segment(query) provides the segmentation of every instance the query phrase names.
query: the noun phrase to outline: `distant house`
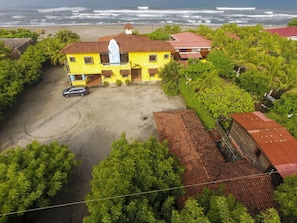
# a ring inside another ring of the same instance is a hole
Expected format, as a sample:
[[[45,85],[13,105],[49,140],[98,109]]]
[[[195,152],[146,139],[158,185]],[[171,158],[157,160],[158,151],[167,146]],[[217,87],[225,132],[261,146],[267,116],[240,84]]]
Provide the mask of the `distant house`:
[[[79,42],[73,43],[65,47],[62,51],[66,56],[67,60],[66,67],[69,78],[72,85],[96,85],[100,85],[106,82],[114,84],[118,81],[124,83],[127,81],[137,83],[160,81],[159,72],[165,65],[170,62],[172,54],[174,50],[172,46],[167,42],[156,40],[152,40],[145,36],[132,34],[132,27],[130,24],[126,24],[124,33],[99,38],[97,42]]]
[[[254,215],[269,208],[275,206],[272,198],[273,194],[273,187],[271,183],[271,179],[268,174],[264,175],[256,168],[244,160],[233,162],[226,162],[210,136],[193,110],[178,110],[174,111],[169,111],[155,112],[154,116],[160,142],[167,139],[169,151],[177,157],[181,166],[185,169],[182,178],[183,183],[185,187],[186,194],[180,198],[178,204],[179,208],[183,207],[185,201],[188,197],[192,197],[196,198],[202,191],[205,186],[211,189],[218,189],[221,184],[226,185],[225,194],[232,194],[236,197],[238,201],[246,206],[250,213]]]
[[[265,117],[264,113],[258,112],[249,112],[245,113],[231,114],[233,121],[229,132],[229,136],[235,146],[238,150],[240,154],[254,166],[263,172],[271,171],[272,169],[276,170],[282,178],[293,174],[297,174],[297,140],[283,127],[274,121]]]
[[[191,58],[196,58],[201,59],[206,57],[209,52],[211,48],[212,41],[207,39],[204,37],[200,35],[190,32],[185,32],[181,33],[173,34],[171,36],[172,40],[168,41],[174,48],[175,52],[174,57],[177,60],[182,61],[186,61]]]
[[[1,40],[4,44],[6,46],[12,49],[12,58],[14,59],[18,59],[22,53],[24,53],[26,49],[30,46],[35,44],[35,43],[32,38],[0,38],[0,42]]]
[[[278,34],[278,35],[288,39],[295,40],[297,40],[297,26],[293,26],[289,27],[277,28],[270,29],[266,29],[264,30],[273,34]]]

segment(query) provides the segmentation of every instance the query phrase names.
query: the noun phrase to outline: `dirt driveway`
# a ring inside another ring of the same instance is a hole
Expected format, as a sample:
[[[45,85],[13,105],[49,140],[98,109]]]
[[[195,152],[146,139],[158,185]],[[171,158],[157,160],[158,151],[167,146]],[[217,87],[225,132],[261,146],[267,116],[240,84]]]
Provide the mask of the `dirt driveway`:
[[[91,177],[92,167],[106,157],[111,152],[111,143],[119,138],[124,131],[129,140],[146,140],[152,135],[156,135],[156,129],[152,112],[159,111],[186,108],[183,99],[179,97],[166,97],[158,84],[134,85],[129,86],[98,88],[90,88],[90,95],[83,97],[64,98],[61,94],[62,90],[69,85],[65,72],[61,67],[51,67],[45,74],[42,82],[25,93],[15,112],[8,122],[3,124],[0,134],[0,145],[2,150],[9,147],[23,146],[35,140],[45,143],[56,141],[67,144],[82,162],[80,166],[76,168],[73,178],[70,180],[67,191],[61,193],[53,199],[52,204],[60,204],[70,202],[82,201],[90,189],[89,184]],[[85,204],[83,204],[51,209],[30,214],[30,220],[37,222],[50,223],[71,223],[82,222],[82,218],[88,214]]]

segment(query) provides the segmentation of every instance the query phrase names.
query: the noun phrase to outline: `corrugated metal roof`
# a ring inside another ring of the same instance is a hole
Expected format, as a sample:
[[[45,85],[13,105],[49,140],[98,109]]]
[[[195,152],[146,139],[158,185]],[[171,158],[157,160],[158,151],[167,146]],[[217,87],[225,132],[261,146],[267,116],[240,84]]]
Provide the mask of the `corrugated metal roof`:
[[[204,37],[200,35],[190,32],[184,32],[182,33],[172,34],[172,37],[175,39],[172,41],[168,41],[175,49],[198,48],[211,48],[212,41],[207,39]]]
[[[270,119],[266,118],[264,114],[260,112],[250,112],[246,113],[231,114],[231,117],[244,128],[245,128],[255,141],[258,145],[262,152],[264,152],[266,156],[274,167],[279,171],[282,177],[288,176],[293,173],[297,173],[297,169],[290,171],[285,171],[285,167],[297,166],[297,140],[283,127],[274,121]],[[278,166],[281,170],[277,169]]]

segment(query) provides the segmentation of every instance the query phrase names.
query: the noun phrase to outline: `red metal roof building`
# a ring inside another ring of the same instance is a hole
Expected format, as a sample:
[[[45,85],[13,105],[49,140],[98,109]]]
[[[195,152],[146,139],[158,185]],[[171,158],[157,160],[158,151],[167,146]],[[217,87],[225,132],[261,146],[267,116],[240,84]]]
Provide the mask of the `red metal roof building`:
[[[289,27],[278,28],[268,29],[264,30],[268,32],[269,32],[273,34],[278,34],[280,36],[293,40],[297,40],[297,26],[293,26]]]
[[[244,113],[232,114],[233,122],[229,134],[229,136],[237,146],[236,147],[241,150],[240,153],[245,155],[246,158],[255,166],[264,172],[269,171],[274,168],[278,171],[282,178],[293,174],[297,174],[297,140],[283,127],[274,121],[265,117],[264,113],[258,112],[250,112]]]
[[[185,187],[186,194],[179,199],[179,208],[183,207],[185,200],[189,197],[197,197],[202,191],[205,186],[211,189],[218,189],[221,184],[226,185],[225,194],[233,194],[239,202],[245,205],[251,214],[256,214],[269,208],[275,206],[272,198],[273,188],[269,174],[264,175],[256,168],[244,160],[236,162],[226,162],[210,136],[193,110],[177,110],[175,111],[154,112],[154,116],[160,141],[167,140],[169,151],[177,157],[181,166],[185,169],[182,178],[183,183]]]
[[[190,58],[199,58],[199,59],[203,58],[203,55],[201,55],[201,51],[205,51],[208,52],[210,51],[212,42],[209,40],[200,35],[190,32],[186,32],[182,33],[172,34],[171,36],[173,40],[169,41],[168,41],[174,48],[176,53],[179,53],[179,55],[182,60],[186,60]]]

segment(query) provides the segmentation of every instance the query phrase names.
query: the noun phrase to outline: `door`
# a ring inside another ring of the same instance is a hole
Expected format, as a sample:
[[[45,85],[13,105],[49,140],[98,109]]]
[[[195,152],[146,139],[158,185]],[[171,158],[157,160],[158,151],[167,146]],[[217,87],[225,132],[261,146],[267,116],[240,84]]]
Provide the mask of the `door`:
[[[142,82],[141,68],[135,68],[133,69],[132,67],[131,71],[131,75],[132,83],[137,83]]]

